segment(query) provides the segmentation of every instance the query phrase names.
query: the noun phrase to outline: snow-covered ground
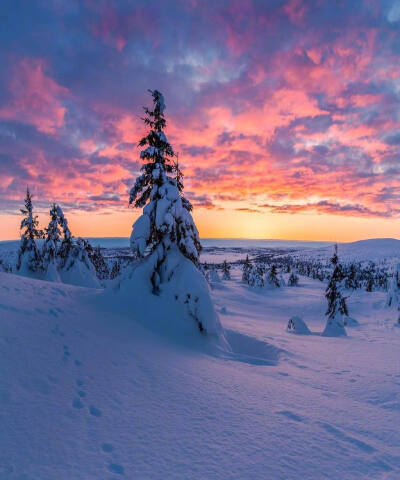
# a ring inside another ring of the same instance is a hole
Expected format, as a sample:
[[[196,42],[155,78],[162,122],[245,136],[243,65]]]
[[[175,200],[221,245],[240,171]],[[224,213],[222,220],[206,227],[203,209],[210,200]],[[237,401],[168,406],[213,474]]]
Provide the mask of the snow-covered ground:
[[[400,329],[393,326],[397,312],[384,308],[385,293],[356,291],[348,301],[351,314],[361,325],[347,330],[347,338],[327,338],[319,336],[325,325],[324,283],[300,277],[300,287],[286,287],[272,291],[252,289],[239,281],[240,271],[233,268],[233,280],[214,285],[212,296],[232,351],[212,347],[206,337],[199,334],[197,340],[170,335],[168,323],[175,319],[166,317],[164,328],[156,329],[145,301],[133,293],[129,305],[113,292],[40,281],[0,272],[0,478],[16,480],[167,479],[258,479],[267,480],[373,479],[398,480],[400,475]],[[303,336],[286,333],[285,326],[292,315],[300,315],[315,335]]]

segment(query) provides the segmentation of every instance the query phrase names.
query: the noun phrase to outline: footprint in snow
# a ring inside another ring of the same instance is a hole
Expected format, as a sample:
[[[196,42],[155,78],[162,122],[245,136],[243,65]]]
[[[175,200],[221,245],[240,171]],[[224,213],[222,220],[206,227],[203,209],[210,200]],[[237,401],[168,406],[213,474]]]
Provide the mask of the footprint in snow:
[[[78,360],[75,360],[75,365],[79,367],[83,365],[82,361]]]
[[[124,469],[122,465],[118,464],[111,463],[108,468],[110,472],[122,475],[124,474]]]
[[[79,389],[78,394],[81,398],[84,398],[86,396],[86,392],[85,392],[81,390],[80,391]]]
[[[84,408],[84,404],[82,402],[79,398],[76,398],[74,399],[72,404],[73,408],[78,409],[82,409]]]
[[[77,379],[76,382],[77,386],[81,386],[85,383],[80,379]]]
[[[97,417],[101,417],[102,415],[102,411],[94,406],[90,406],[89,409],[90,414],[93,416]]]
[[[111,444],[107,443],[103,443],[101,446],[102,451],[106,453],[112,453],[110,452],[114,451],[114,446]]]
[[[285,410],[281,411],[277,411],[276,413],[280,414],[291,420],[299,422],[305,422],[305,418],[295,413],[288,410]]]

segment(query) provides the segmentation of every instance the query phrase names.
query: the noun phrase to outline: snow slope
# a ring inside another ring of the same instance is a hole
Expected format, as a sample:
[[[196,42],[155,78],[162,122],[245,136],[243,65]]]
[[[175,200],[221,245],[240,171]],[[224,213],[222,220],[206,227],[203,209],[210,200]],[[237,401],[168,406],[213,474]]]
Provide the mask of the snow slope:
[[[338,252],[340,259],[344,261],[369,262],[369,261],[378,262],[389,259],[392,261],[395,258],[400,258],[400,240],[389,238],[378,238],[376,239],[369,239],[348,243],[342,243],[338,244]],[[315,249],[309,249],[305,252],[301,252],[301,254],[309,257],[327,260],[332,256],[333,250],[333,245]]]
[[[176,341],[163,331],[147,327],[146,305],[135,299],[128,310],[112,293],[30,279],[0,272],[0,479],[25,480],[197,479],[307,480],[336,479],[375,479],[396,480],[400,478],[400,367],[399,363],[400,329],[392,327],[396,312],[382,309],[385,294],[358,292],[349,299],[350,314],[359,320],[360,327],[349,329],[347,338],[325,338],[318,335],[298,336],[285,332],[289,316],[301,315],[313,332],[322,332],[325,323],[322,284],[300,277],[301,287],[288,287],[267,292],[246,287],[237,281],[240,272],[233,271],[234,280],[219,283],[213,291],[213,297],[233,353],[210,349],[206,338],[199,335],[198,341]]]

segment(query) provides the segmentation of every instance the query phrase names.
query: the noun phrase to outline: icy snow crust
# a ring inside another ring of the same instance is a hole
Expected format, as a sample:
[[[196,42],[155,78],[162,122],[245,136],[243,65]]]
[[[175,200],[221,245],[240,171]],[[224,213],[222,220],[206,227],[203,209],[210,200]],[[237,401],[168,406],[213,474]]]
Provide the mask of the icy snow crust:
[[[161,480],[206,479],[299,480],[343,479],[347,480],[372,479],[399,480],[400,476],[400,370],[399,363],[400,329],[393,327],[397,311],[385,307],[385,293],[356,291],[349,300],[349,309],[360,325],[347,330],[347,338],[321,337],[325,324],[324,284],[304,277],[297,288],[283,287],[272,291],[250,288],[241,282],[241,270],[232,268],[232,281],[221,281],[211,294],[231,351],[225,347],[217,330],[212,338],[195,333],[197,327],[166,290],[157,298],[139,288],[129,288],[142,274],[138,268],[127,289],[116,292],[76,287],[0,273],[0,396],[1,418],[0,441],[0,479],[109,480],[119,478]],[[301,314],[312,334],[294,335],[285,332],[288,319]],[[183,294],[190,270],[186,265],[176,278]],[[206,286],[201,284],[196,287],[199,292]]]

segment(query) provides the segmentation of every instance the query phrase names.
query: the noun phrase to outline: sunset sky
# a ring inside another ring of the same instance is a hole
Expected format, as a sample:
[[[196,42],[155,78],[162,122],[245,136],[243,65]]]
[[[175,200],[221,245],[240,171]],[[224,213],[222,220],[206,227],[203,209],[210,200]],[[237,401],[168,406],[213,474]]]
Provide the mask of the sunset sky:
[[[99,236],[127,236],[139,212],[128,207],[128,194],[141,165],[137,143],[145,131],[142,106],[152,104],[147,88],[158,89],[165,95],[168,138],[177,153],[185,176],[185,193],[194,205],[194,216],[202,237],[274,238],[343,241],[375,237],[400,237],[400,0],[333,0],[195,1],[7,0],[2,2],[0,41],[0,239],[18,238],[25,187],[29,184],[43,228],[47,223],[49,202],[57,201],[65,210],[74,235]]]

